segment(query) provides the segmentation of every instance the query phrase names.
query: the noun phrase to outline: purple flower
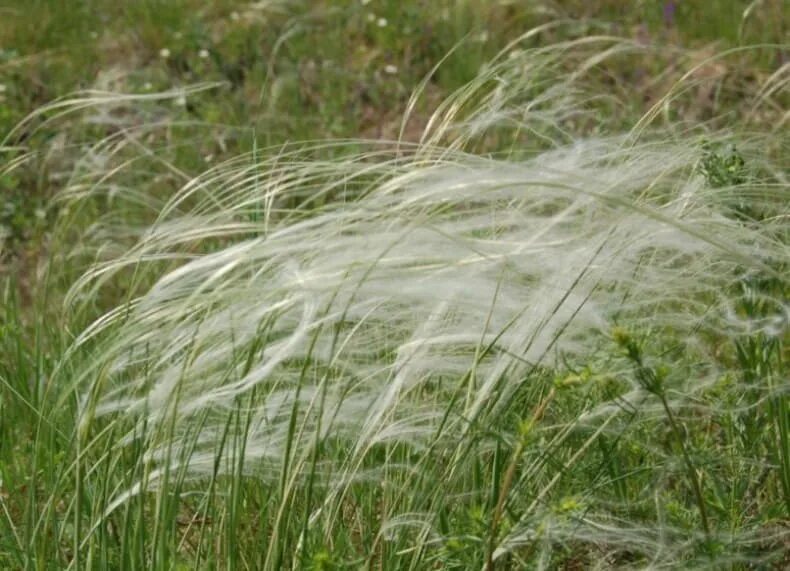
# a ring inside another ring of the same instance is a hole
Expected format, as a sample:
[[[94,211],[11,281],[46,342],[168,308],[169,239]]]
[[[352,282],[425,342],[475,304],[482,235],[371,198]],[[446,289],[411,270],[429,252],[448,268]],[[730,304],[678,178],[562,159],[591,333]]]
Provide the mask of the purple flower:
[[[674,18],[677,6],[675,1],[670,0],[664,4],[663,13],[664,23],[668,26],[672,26],[674,22]]]

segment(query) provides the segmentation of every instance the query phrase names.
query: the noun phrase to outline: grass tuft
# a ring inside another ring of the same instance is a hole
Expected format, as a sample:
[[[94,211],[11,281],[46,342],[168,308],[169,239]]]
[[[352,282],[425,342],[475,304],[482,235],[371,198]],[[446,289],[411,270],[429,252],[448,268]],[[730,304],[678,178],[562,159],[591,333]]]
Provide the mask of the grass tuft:
[[[773,134],[717,130],[672,116],[688,85],[677,85],[642,117],[624,126],[616,97],[593,89],[609,63],[660,50],[604,34],[535,47],[533,41],[553,25],[524,34],[436,107],[415,143],[403,135],[422,92],[411,98],[397,140],[325,140],[258,148],[195,173],[179,167],[155,133],[161,129],[202,130],[206,125],[146,121],[99,138],[74,161],[59,199],[60,219],[45,285],[70,282],[61,323],[20,323],[10,286],[4,293],[2,354],[16,357],[0,369],[0,415],[35,415],[21,430],[3,421],[0,509],[0,563],[12,567],[46,566],[50,560],[65,568],[442,568],[719,567],[781,566],[790,536],[790,413],[784,344],[787,336],[787,183],[768,152]],[[47,115],[100,109],[109,116],[134,109],[143,117],[176,91],[146,96],[87,93],[38,111],[6,138],[5,147]],[[54,341],[25,347],[23,330]]]

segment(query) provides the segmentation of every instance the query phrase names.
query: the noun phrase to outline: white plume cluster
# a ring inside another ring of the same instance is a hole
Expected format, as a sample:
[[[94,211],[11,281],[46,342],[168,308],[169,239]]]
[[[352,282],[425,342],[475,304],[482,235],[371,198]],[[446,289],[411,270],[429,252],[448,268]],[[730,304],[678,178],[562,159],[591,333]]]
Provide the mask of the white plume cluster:
[[[696,139],[645,128],[622,134],[570,134],[567,124],[595,109],[596,98],[585,98],[577,84],[585,69],[635,46],[601,38],[499,58],[474,82],[442,105],[419,144],[346,141],[291,147],[268,158],[253,153],[218,166],[185,184],[127,252],[93,266],[73,289],[74,300],[126,269],[135,297],[101,317],[79,337],[74,347],[90,347],[95,357],[83,371],[85,423],[101,415],[118,414],[157,434],[149,442],[148,457],[157,469],[131,493],[156,485],[164,471],[177,469],[196,479],[234,468],[243,454],[245,470],[269,466],[274,479],[292,454],[291,470],[307,465],[319,442],[340,442],[347,447],[343,466],[326,467],[343,483],[363,474],[363,457],[379,443],[401,443],[419,450],[440,437],[458,441],[485,415],[491,419],[506,410],[518,388],[538,369],[554,367],[558,356],[583,359],[617,323],[632,330],[669,331],[693,347],[701,335],[731,335],[752,325],[731,311],[732,287],[750,272],[777,277],[788,251],[775,237],[782,218],[748,221],[733,215],[725,200],[731,189],[711,189],[698,169],[701,152]],[[504,131],[533,148],[529,153],[480,154],[471,149]],[[580,50],[587,54],[567,76],[551,70]],[[223,454],[231,432],[244,448]],[[240,409],[246,421],[233,429],[227,418]],[[766,186],[760,192],[773,200],[786,190]],[[787,327],[780,310],[772,327]]]

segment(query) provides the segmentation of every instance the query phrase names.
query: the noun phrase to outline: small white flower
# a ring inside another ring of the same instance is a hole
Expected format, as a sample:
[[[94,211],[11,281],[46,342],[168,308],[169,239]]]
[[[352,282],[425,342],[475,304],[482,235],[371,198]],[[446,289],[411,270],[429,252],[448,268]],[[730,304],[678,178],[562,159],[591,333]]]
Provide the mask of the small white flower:
[[[5,93],[7,90],[7,86],[4,84],[0,83],[0,93]]]
[[[153,86],[151,82],[146,82],[145,84],[144,82],[143,88],[144,90],[149,91],[153,88]]]
[[[371,13],[368,13],[366,16],[367,21],[372,23],[373,22],[374,22],[376,18],[375,14]]]
[[[46,211],[42,208],[39,208],[35,209],[34,214],[37,219],[42,220],[46,217]]]
[[[382,28],[387,26],[388,22],[386,18],[380,17],[382,18],[378,18],[377,22],[376,22],[378,27]]]
[[[361,4],[364,6],[370,4],[371,0],[361,0]]]
[[[398,70],[397,66],[391,64],[387,64],[384,68],[385,73],[392,75],[397,74]]]
[[[174,100],[174,104],[182,107],[186,105],[187,99],[186,101],[186,96],[182,95],[181,95]]]
[[[169,49],[167,48],[162,48],[159,52],[159,54],[161,58],[166,59],[170,57],[171,53]]]
[[[208,154],[203,157],[205,162],[208,163],[212,162],[213,158],[213,154]]]
[[[209,57],[209,52],[206,48],[202,49],[198,52],[198,56],[202,59],[205,59]]]

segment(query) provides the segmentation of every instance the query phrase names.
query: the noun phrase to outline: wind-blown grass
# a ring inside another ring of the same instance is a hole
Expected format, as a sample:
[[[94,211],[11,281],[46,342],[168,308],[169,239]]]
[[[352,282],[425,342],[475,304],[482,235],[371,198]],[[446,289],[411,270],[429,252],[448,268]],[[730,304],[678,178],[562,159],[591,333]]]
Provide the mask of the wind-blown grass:
[[[769,450],[776,442],[787,448],[787,408],[782,346],[787,332],[786,277],[786,184],[768,157],[758,160],[759,134],[745,141],[753,176],[713,186],[701,166],[708,152],[692,126],[613,133],[599,113],[614,101],[584,93],[585,72],[640,48],[611,38],[589,38],[549,48],[506,52],[439,108],[420,143],[347,141],[309,143],[244,155],[190,179],[160,207],[152,197],[131,193],[128,209],[155,207],[156,217],[144,227],[122,226],[125,197],[112,182],[130,163],[124,158],[78,168],[64,196],[72,213],[109,189],[120,202],[91,231],[102,240],[94,262],[74,285],[66,302],[76,324],[105,305],[103,290],[120,286],[125,297],[79,331],[54,373],[56,409],[70,407],[77,420],[69,459],[57,479],[76,482],[66,513],[72,567],[105,563],[167,567],[180,560],[190,565],[279,569],[285,567],[479,568],[572,565],[616,567],[734,566],[776,561],[788,531],[761,513],[769,495],[788,496],[788,453]],[[760,299],[759,306],[744,306],[743,290]],[[748,196],[749,217],[737,205]],[[727,356],[737,344],[740,364]],[[506,151],[485,153],[488,144]]]

